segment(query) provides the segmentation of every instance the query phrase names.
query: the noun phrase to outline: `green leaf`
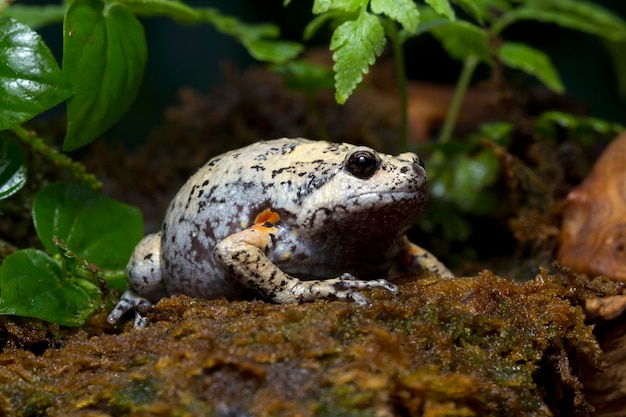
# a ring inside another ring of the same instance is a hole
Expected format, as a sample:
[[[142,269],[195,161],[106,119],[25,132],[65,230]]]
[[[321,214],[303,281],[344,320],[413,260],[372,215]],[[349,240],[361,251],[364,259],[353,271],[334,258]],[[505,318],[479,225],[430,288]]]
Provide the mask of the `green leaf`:
[[[36,29],[47,25],[62,22],[67,8],[65,5],[52,5],[26,6],[18,4],[15,4],[6,9],[3,13],[6,16],[12,17],[21,22],[27,25],[32,29]]]
[[[371,0],[371,8],[374,13],[379,14],[383,14],[400,23],[405,30],[410,33],[416,32],[419,22],[419,13],[415,3],[413,0]]]
[[[598,5],[581,0],[535,0],[526,2],[522,8],[513,9],[496,22],[491,29],[492,33],[496,35],[513,23],[520,20],[533,20],[556,24],[563,27],[583,32],[610,40],[617,41],[626,41],[626,22],[615,14]]]
[[[6,198],[14,194],[26,184],[27,172],[23,153],[19,145],[4,132],[0,132],[0,199]]]
[[[466,13],[480,24],[482,25],[489,14],[487,9],[484,4],[475,0],[453,0],[455,4],[459,5]]]
[[[538,78],[542,82],[553,91],[557,93],[563,93],[565,89],[556,70],[547,54],[522,43],[508,42],[503,42],[499,50],[499,56],[501,60],[506,66],[523,71]]]
[[[103,269],[114,270],[124,268],[136,244],[143,236],[142,216],[138,209],[104,196],[86,187],[68,183],[56,183],[47,186],[38,192],[33,205],[33,219],[38,236],[49,253],[56,253],[57,249],[52,237],[57,236],[78,256]]]
[[[67,98],[71,95],[71,90],[53,55],[39,35],[24,24],[12,18],[0,14],[0,130],[4,130],[18,125],[53,107]]]
[[[431,6],[437,13],[445,17],[450,20],[455,20],[455,14],[448,0],[425,0],[425,2]]]
[[[333,10],[317,16],[308,23],[304,30],[303,35],[303,40],[310,40],[314,35],[327,21],[343,17],[342,21],[347,20],[352,20],[358,16],[352,16],[353,14],[349,13],[339,10]]]
[[[455,59],[462,61],[471,55],[477,56],[484,62],[490,63],[491,59],[489,53],[487,33],[481,28],[475,25],[465,21],[455,21],[445,24],[432,27],[430,31],[439,41],[450,56]]]
[[[386,41],[383,27],[379,19],[367,12],[363,12],[356,20],[347,21],[341,24],[334,32],[331,40],[330,49],[334,51],[333,55],[335,75],[336,99],[338,103],[343,104],[361,81],[363,74],[369,72],[369,67],[382,52]]]
[[[71,3],[65,18],[64,27],[64,43],[63,70],[72,84],[75,95],[68,100],[67,113],[68,120],[67,133],[63,146],[63,150],[73,150],[89,143],[119,120],[133,102],[141,83],[147,56],[147,49],[143,27],[129,9],[118,3],[106,4],[99,0],[76,0]]]
[[[327,12],[330,10],[340,10],[348,12],[352,12],[356,11],[361,8],[366,4],[368,0],[315,0],[313,6],[313,14],[319,14]]]
[[[233,17],[220,14],[219,11],[212,9],[206,9],[201,11],[201,16],[207,21],[213,24],[219,32],[235,37],[240,42],[241,42],[251,55],[257,60],[275,63],[282,63],[292,59],[302,52],[304,48],[300,43],[274,39],[280,35],[280,30],[278,26],[271,24],[250,24],[244,23]]]
[[[242,42],[252,57],[260,61],[275,63],[282,63],[293,59],[303,51],[303,45],[296,42],[275,40],[257,39]]]
[[[74,281],[64,279],[59,266],[50,256],[38,250],[32,249],[26,249],[12,254],[5,259],[0,267],[0,314],[8,314],[20,316],[33,317],[67,326],[79,326],[100,306],[96,298],[97,294],[91,293]]]
[[[281,75],[285,84],[289,88],[298,90],[304,92],[310,96],[323,89],[331,89],[333,86],[333,73],[328,67],[314,64],[308,61],[302,60],[293,60],[279,66],[275,66],[271,69]]]

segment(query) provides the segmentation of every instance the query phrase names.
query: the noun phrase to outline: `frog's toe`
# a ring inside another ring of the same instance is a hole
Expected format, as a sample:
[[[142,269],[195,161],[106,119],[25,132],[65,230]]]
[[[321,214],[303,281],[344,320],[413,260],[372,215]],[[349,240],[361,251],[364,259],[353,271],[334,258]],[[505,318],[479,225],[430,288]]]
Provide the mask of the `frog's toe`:
[[[348,293],[348,298],[350,298],[359,305],[363,307],[369,306],[371,303],[369,299],[358,292],[352,292]]]
[[[151,303],[146,299],[138,295],[131,290],[127,290],[121,297],[118,303],[115,307],[110,313],[107,317],[107,322],[110,324],[114,324],[118,322],[123,315],[127,312],[131,310],[135,307],[141,305],[151,305]],[[137,318],[141,318],[137,313],[135,320],[135,327],[145,327],[145,318],[144,321],[144,326],[138,325]]]
[[[373,286],[378,287],[380,287],[385,289],[393,294],[397,294],[399,292],[399,288],[397,285],[393,284],[386,280],[382,279],[378,280],[376,280],[376,285]]]

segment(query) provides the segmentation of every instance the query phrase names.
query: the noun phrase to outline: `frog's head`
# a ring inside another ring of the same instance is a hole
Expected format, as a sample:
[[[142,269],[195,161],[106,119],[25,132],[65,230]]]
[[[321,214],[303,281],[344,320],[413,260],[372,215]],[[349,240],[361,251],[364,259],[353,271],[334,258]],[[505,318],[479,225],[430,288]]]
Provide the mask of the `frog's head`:
[[[302,201],[301,208],[298,214],[298,223],[303,230],[318,231],[332,229],[334,234],[343,232],[356,236],[375,233],[382,235],[396,236],[405,232],[427,205],[427,176],[422,163],[414,153],[406,153],[396,156],[381,154],[370,148],[362,146],[343,145],[341,154],[337,152],[327,161],[331,167],[323,178],[317,178],[319,182]]]

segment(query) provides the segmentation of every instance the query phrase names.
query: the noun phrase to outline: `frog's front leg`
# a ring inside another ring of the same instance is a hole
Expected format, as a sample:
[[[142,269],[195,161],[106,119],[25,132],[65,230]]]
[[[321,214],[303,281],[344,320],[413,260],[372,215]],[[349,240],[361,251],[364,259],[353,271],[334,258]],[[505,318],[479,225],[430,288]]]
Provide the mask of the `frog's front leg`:
[[[454,274],[440,261],[436,257],[426,250],[408,240],[407,236],[403,236],[403,248],[400,257],[400,262],[406,271],[417,272],[426,269],[444,278],[454,278]]]
[[[304,281],[284,273],[264,255],[268,245],[277,232],[277,226],[270,223],[259,223],[247,229],[229,236],[215,246],[214,255],[218,263],[243,285],[257,292],[266,298],[278,303],[289,303],[309,301],[317,299],[351,299],[361,305],[368,305],[370,301],[356,290],[380,287],[394,293],[398,293],[398,287],[383,279],[373,280],[359,280],[347,273],[335,278],[323,280],[308,280]]]

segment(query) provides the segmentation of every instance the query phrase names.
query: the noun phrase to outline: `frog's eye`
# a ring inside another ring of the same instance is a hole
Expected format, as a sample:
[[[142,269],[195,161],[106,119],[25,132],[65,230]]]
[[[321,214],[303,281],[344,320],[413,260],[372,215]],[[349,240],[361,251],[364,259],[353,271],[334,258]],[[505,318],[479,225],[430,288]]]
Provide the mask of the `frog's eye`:
[[[358,178],[363,179],[369,178],[375,174],[380,167],[380,159],[377,153],[368,149],[361,149],[355,151],[346,158],[345,167],[349,173]]]
[[[425,169],[425,165],[422,159],[419,159],[418,165],[424,169]]]

